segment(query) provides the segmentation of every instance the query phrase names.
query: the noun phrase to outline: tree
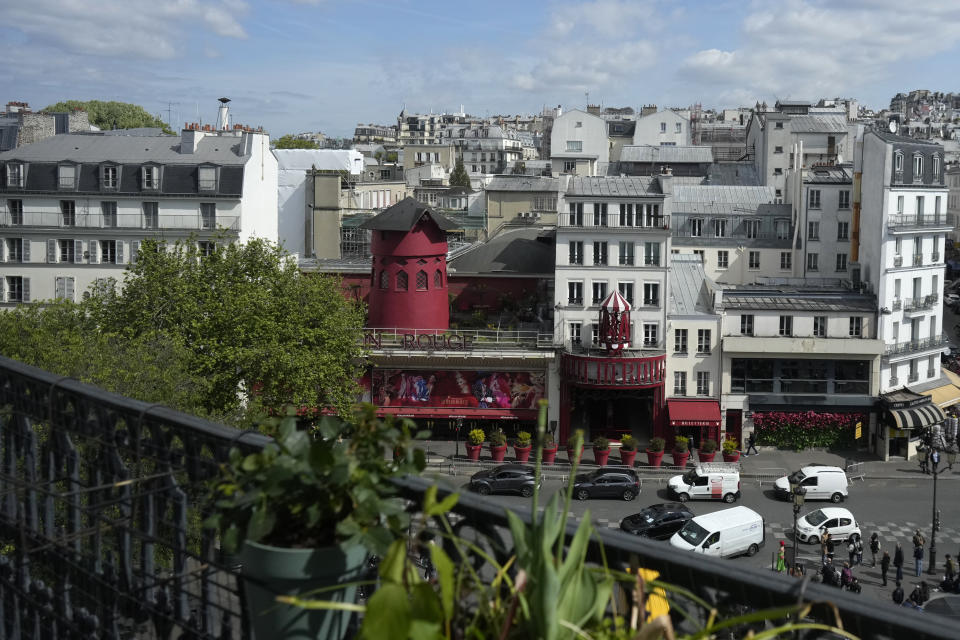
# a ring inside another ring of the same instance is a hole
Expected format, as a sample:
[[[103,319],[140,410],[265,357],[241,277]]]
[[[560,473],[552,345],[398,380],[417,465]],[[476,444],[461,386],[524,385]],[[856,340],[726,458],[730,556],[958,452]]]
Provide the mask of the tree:
[[[53,112],[71,112],[75,110],[82,110],[87,111],[90,123],[104,130],[138,128],[144,127],[153,128],[160,128],[167,134],[173,133],[170,127],[160,119],[151,115],[141,106],[123,102],[90,100],[92,101],[65,100],[46,107],[42,111]]]
[[[472,187],[469,176],[465,169],[462,157],[458,157],[454,168],[450,175],[450,187],[458,186],[468,188]]]
[[[320,145],[313,140],[307,139],[296,138],[290,134],[287,134],[278,139],[273,141],[273,144],[276,149],[320,149]]]

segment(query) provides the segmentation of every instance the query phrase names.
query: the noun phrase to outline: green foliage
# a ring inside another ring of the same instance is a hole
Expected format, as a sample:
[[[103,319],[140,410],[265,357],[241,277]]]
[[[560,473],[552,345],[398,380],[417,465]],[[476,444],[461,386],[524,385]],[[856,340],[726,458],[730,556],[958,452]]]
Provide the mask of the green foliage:
[[[471,186],[470,178],[465,168],[462,157],[458,157],[455,164],[454,168],[451,172],[449,182],[451,187],[457,186],[461,187],[470,188]]]
[[[576,429],[566,443],[566,447],[568,451],[582,449],[585,438],[585,431],[582,429]]]
[[[731,437],[727,437],[723,442],[722,447],[723,453],[727,454],[731,454],[737,451],[738,442],[735,438]]]
[[[610,449],[610,442],[607,438],[601,436],[595,437],[592,442],[592,448],[597,451],[605,451]]]
[[[385,158],[386,162],[393,163],[398,162],[398,152],[394,150],[395,151],[387,151]]]
[[[676,436],[674,440],[674,451],[679,453],[683,453],[688,451],[689,443],[689,438],[682,436]]]
[[[393,540],[402,536],[409,524],[409,517],[388,479],[395,475],[421,472],[426,465],[423,449],[412,447],[408,421],[396,422],[391,416],[382,421],[376,418],[374,406],[368,404],[357,408],[351,423],[329,416],[322,418],[314,435],[297,429],[295,412],[292,408],[285,417],[266,421],[277,431],[276,440],[259,452],[244,455],[235,447],[212,488],[213,515],[204,522],[205,526],[220,529],[224,549],[231,553],[248,540],[284,548],[317,548],[339,544],[343,549],[360,544],[376,554],[385,554]],[[399,449],[404,453],[389,460],[384,455],[384,450]]]
[[[51,112],[71,112],[79,109],[87,112],[90,123],[104,130],[117,129],[144,128],[161,128],[165,133],[170,134],[174,133],[167,123],[158,118],[151,115],[141,106],[124,102],[92,100],[88,101],[66,100],[45,107],[42,111]]]
[[[712,439],[708,439],[703,441],[699,450],[701,453],[708,454],[715,452],[718,446],[716,441]]]
[[[320,145],[315,140],[296,138],[292,134],[287,134],[271,142],[275,149],[321,149]]]
[[[516,435],[516,446],[523,448],[526,447],[531,446],[532,435],[528,432],[524,431],[519,431]]]
[[[860,413],[820,412],[809,411],[801,412],[775,412],[754,413],[754,424],[757,444],[774,446],[799,450],[816,447],[849,447],[855,443],[855,424],[859,421],[866,421],[866,416]]]
[[[482,445],[486,438],[485,432],[481,429],[477,428],[472,430],[468,434],[468,439],[471,445],[477,446]]]
[[[637,446],[637,442],[635,438],[631,434],[626,434],[620,439],[621,445],[621,450],[628,451],[632,451],[636,450]]]
[[[659,452],[664,450],[666,442],[663,438],[657,437],[653,437],[650,441],[648,448],[649,451],[655,452]]]
[[[489,437],[490,447],[497,447],[506,446],[507,440],[505,433],[501,429],[497,429],[491,433]]]

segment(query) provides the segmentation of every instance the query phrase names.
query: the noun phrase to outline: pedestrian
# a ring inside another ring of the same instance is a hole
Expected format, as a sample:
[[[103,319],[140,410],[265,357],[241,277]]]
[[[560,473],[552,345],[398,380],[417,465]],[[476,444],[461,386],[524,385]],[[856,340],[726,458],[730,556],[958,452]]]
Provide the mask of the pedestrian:
[[[939,450],[933,449],[930,455],[930,463],[932,468],[932,472],[935,476],[938,471],[938,466],[940,459]]]
[[[925,545],[925,538],[919,529],[916,529],[912,540],[915,547],[921,547]]]
[[[783,572],[786,570],[785,557],[785,543],[782,539],[780,542],[777,562],[776,565],[776,572]]]
[[[853,576],[851,567],[850,563],[845,563],[841,572],[841,588],[849,587],[852,582]]]
[[[901,582],[903,578],[903,574],[904,556],[901,543],[897,542],[893,563],[896,569],[896,579],[897,583]]]
[[[919,584],[921,595],[921,600],[920,604],[922,605],[929,600],[930,595],[930,591],[928,583],[924,580]]]
[[[875,567],[876,565],[876,557],[880,550],[880,543],[878,534],[874,532],[871,537],[869,546],[872,556],[872,566]]]
[[[902,604],[904,600],[904,592],[901,585],[901,581],[897,579],[895,588],[892,594],[892,598],[894,603],[898,605]]]
[[[923,557],[924,553],[922,546],[916,546],[914,549],[914,553],[916,577],[920,577],[922,574]]]
[[[952,582],[954,578],[956,571],[956,564],[954,560],[950,554],[946,554],[944,566],[945,570],[945,576],[946,580]]]
[[[887,575],[889,568],[891,559],[888,551],[884,551],[881,561],[881,568],[882,586],[887,586]]]
[[[828,532],[826,533],[827,547],[827,558],[832,561],[835,551],[835,543],[831,534]]]
[[[822,583],[828,585],[833,585],[839,583],[836,579],[836,570],[832,563],[832,559],[828,559],[823,565],[821,571],[822,579]]]
[[[857,594],[861,593],[862,587],[857,577],[853,577],[850,585],[848,588],[849,591]]]
[[[856,550],[856,545],[852,539],[848,541],[847,549],[849,560],[849,566],[853,566],[855,564]]]
[[[755,445],[755,436],[752,430],[748,436],[747,442],[748,446],[745,455],[750,455],[751,450],[755,454],[759,453]]]
[[[829,534],[827,533],[825,528],[821,528],[820,532],[821,554],[821,564],[825,563],[827,558],[828,544]]]
[[[929,474],[927,467],[927,452],[923,445],[919,445],[917,454],[920,466],[920,471],[925,474]]]
[[[909,601],[919,608],[923,603],[922,592],[921,587],[918,583],[914,588],[909,597]]]
[[[863,546],[862,541],[859,537],[854,541],[856,552],[856,561],[857,565],[862,565],[863,561]]]

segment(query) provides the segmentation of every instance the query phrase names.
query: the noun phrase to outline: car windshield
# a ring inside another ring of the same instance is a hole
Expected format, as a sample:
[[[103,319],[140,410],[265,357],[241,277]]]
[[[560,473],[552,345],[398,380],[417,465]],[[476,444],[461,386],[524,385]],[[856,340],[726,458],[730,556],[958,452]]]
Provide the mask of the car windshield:
[[[694,521],[689,520],[679,532],[680,537],[695,547],[698,545],[709,535],[708,531]]]
[[[823,512],[822,510],[817,510],[807,515],[806,519],[809,524],[813,526],[817,526],[821,524],[827,520],[827,516]]]
[[[691,470],[687,473],[683,477],[684,482],[689,485],[693,485],[698,477],[696,470]]]

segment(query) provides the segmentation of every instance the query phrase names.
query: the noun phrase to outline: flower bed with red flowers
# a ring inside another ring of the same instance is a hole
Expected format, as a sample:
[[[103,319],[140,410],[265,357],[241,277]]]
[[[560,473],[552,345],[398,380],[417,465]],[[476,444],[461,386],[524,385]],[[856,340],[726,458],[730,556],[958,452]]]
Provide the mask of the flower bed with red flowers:
[[[858,421],[866,422],[866,415],[861,413],[809,412],[773,412],[755,413],[753,417],[757,444],[800,450],[811,448],[847,447],[853,445],[855,438],[855,426]]]

